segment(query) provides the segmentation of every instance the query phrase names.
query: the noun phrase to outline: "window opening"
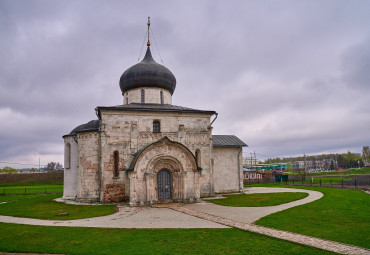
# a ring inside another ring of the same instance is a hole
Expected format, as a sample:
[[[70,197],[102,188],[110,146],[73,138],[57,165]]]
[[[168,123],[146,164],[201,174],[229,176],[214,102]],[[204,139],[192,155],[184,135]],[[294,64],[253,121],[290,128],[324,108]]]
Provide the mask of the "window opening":
[[[160,121],[156,120],[154,120],[153,123],[153,133],[160,133]]]
[[[65,158],[66,156],[65,163],[65,168],[68,169],[70,168],[71,162],[71,147],[70,143],[67,143],[65,149]]]
[[[160,103],[163,104],[164,104],[163,91],[160,91]]]
[[[196,160],[198,167],[201,167],[201,154],[199,149],[197,149],[195,153]]]
[[[141,91],[141,103],[144,104],[145,102],[145,91],[143,88]]]
[[[119,155],[118,151],[114,151],[114,167],[113,172],[114,170],[113,177],[119,177]]]

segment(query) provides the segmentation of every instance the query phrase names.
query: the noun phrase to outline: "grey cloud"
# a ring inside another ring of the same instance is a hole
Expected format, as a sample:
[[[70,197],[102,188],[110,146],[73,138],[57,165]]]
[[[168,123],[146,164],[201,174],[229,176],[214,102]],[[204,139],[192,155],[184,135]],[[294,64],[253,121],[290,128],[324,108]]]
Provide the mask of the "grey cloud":
[[[236,134],[252,146],[245,151],[256,150],[261,154],[276,155],[353,148],[370,143],[370,135],[363,131],[370,124],[367,116],[369,73],[365,71],[369,61],[368,35],[370,20],[367,14],[369,3],[362,1],[244,1],[173,1],[139,2],[107,1],[4,1],[0,1],[0,53],[3,60],[0,64],[0,113],[9,108],[15,116],[9,116],[0,130],[0,159],[13,158],[20,152],[24,155],[47,154],[50,146],[50,154],[60,159],[63,152],[62,136],[78,125],[96,118],[94,108],[98,105],[117,105],[123,101],[117,81],[124,70],[136,63],[144,39],[147,16],[151,16],[154,35],[164,63],[177,77],[177,86],[173,100],[174,104],[203,109],[216,110],[220,114],[214,125],[214,132],[221,134]],[[156,46],[152,44],[153,53],[157,62],[161,62]],[[60,143],[59,156],[55,156],[54,145]]]
[[[365,40],[359,44],[354,46],[345,53],[343,57],[343,65],[344,79],[349,87],[358,90],[363,94],[364,90],[370,93],[370,73],[369,69],[370,65],[370,31],[369,33],[369,37]]]

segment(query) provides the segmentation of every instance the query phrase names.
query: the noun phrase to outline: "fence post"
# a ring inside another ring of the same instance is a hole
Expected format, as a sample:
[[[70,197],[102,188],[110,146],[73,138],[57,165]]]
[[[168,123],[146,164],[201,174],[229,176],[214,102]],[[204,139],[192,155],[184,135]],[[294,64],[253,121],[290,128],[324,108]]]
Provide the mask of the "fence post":
[[[357,180],[355,178],[355,189],[357,189]]]

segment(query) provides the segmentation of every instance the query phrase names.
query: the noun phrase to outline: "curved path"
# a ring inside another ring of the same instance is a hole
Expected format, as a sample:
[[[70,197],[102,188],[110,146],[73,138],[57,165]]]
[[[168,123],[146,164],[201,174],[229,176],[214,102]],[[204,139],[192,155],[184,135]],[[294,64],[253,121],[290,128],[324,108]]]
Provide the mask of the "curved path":
[[[227,226],[175,211],[165,207],[158,205],[151,207],[132,207],[122,206],[117,213],[110,215],[92,218],[72,220],[47,220],[6,216],[0,216],[0,222],[34,225],[51,226],[90,227],[111,228],[227,228]],[[303,199],[281,205],[266,207],[229,207],[216,205],[208,202],[204,202],[193,204],[173,204],[183,206],[190,209],[206,213],[210,213],[217,216],[224,217],[246,223],[251,223],[269,214],[302,204],[308,203],[320,198],[324,195],[318,191],[284,188],[272,188],[257,187],[245,189],[245,193],[262,193],[285,192],[304,192],[310,195]]]
[[[256,193],[297,192],[309,193],[309,196],[303,199],[280,205],[267,207],[233,207],[221,206],[206,202],[194,204],[168,204],[158,205],[151,207],[120,207],[118,212],[111,215],[86,219],[61,221],[51,220],[44,220],[6,216],[0,216],[0,222],[34,225],[53,226],[86,227],[115,228],[226,228],[231,227],[245,230],[273,237],[343,254],[370,254],[369,250],[363,248],[322,239],[250,224],[267,215],[293,207],[320,199],[324,194],[316,191],[288,188],[276,188],[254,187],[245,189],[245,193],[249,194]]]
[[[241,222],[246,223],[252,223],[256,221],[261,218],[273,213],[284,210],[300,205],[312,202],[319,199],[323,197],[322,193],[317,191],[289,188],[280,188],[258,187],[253,187],[244,189],[245,194],[260,193],[266,193],[289,192],[300,192],[309,194],[306,198],[283,204],[275,206],[259,207],[236,207],[222,206],[210,203],[206,203],[188,204],[184,206],[193,210],[202,212],[210,214],[217,216],[228,218]]]
[[[168,208],[136,207],[119,207],[119,212],[105,216],[91,218],[72,220],[46,220],[5,216],[0,216],[0,222],[23,224],[31,225],[52,226],[83,227],[114,228],[225,228],[226,226],[175,211]]]

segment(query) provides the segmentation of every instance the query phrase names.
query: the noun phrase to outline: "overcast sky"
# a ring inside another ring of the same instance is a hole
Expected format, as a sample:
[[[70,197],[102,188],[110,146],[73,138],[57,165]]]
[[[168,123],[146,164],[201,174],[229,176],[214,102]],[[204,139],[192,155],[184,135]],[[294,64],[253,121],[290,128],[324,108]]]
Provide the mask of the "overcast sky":
[[[0,0],[0,161],[30,164],[45,164],[50,161],[63,162],[63,135],[69,133],[76,126],[96,118],[94,107],[117,105],[123,102],[119,84],[120,75],[144,56],[145,50],[141,51],[146,31],[147,16],[150,16],[155,40],[164,63],[174,74],[178,84],[173,97],[173,104],[199,109],[216,111],[220,114],[214,124],[214,134],[235,134],[250,146],[244,150],[244,157],[255,151],[258,158],[306,154],[311,155],[327,152],[361,152],[362,146],[370,144],[370,1],[361,0],[253,1],[106,1],[48,1]],[[156,61],[161,63],[157,48],[152,41],[152,52]],[[0,167],[11,164],[0,162]]]

